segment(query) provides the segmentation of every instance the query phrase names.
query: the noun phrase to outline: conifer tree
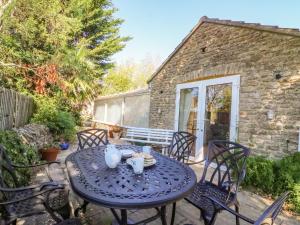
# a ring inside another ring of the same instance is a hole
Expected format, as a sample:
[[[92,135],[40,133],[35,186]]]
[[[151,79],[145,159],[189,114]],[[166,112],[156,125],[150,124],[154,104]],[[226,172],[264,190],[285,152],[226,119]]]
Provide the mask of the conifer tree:
[[[112,65],[111,56],[123,48],[129,37],[120,37],[119,30],[122,20],[114,17],[116,10],[110,0],[53,0],[49,1],[41,0],[11,0],[9,1],[0,1],[0,85],[34,95],[41,95],[60,99],[64,103],[73,107],[78,107],[82,102],[99,94],[101,86],[99,84],[103,75]]]

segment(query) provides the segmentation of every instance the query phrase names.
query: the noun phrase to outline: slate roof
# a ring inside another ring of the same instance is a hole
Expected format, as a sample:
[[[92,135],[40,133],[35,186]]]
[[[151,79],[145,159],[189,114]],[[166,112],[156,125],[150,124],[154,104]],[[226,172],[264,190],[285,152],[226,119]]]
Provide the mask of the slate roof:
[[[262,25],[258,23],[247,23],[243,21],[222,20],[215,18],[208,18],[207,16],[203,16],[196,25],[190,32],[181,42],[167,58],[156,71],[155,71],[147,82],[150,83],[152,80],[161,70],[167,63],[176,53],[185,43],[190,37],[202,24],[207,23],[219,24],[229,26],[241,27],[244,28],[251,29],[268,32],[275,33],[297,37],[300,37],[300,31],[299,29],[289,28],[282,28],[277,26],[263,25]]]

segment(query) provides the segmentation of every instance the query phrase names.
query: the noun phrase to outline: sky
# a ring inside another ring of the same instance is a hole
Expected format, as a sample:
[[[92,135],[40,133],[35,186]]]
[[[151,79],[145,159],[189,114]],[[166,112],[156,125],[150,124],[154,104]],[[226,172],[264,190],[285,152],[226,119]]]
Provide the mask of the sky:
[[[160,63],[166,59],[181,41],[197,23],[202,16],[207,16],[210,18],[215,18],[256,23],[260,23],[264,25],[276,25],[280,27],[295,28],[300,28],[300,0],[111,0],[118,11],[115,16],[124,20],[120,32],[122,36],[130,36],[132,39],[127,43],[125,48],[114,56],[113,60],[119,64],[131,61],[138,62],[150,58],[154,61]]]

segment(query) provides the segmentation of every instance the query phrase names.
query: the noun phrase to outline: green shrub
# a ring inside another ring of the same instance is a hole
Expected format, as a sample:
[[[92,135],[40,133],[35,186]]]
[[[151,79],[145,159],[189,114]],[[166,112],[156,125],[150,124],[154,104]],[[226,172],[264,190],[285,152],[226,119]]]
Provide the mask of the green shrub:
[[[292,205],[292,210],[296,211],[296,212],[300,213],[300,183],[298,182],[299,183],[295,184],[292,190],[291,196],[290,200]]]
[[[74,138],[76,130],[75,131],[76,122],[75,124],[75,119],[70,112],[67,112],[60,109],[55,101],[56,100],[47,99],[47,101],[44,99],[40,99],[37,105],[38,106],[37,111],[34,115],[31,121],[37,123],[46,125],[49,129],[50,131],[55,137],[57,139],[61,137],[65,139],[70,140]]]
[[[274,163],[274,173],[278,182],[278,183],[274,188],[275,194],[278,194],[283,192],[287,188],[292,189],[296,183],[300,183],[300,153],[295,153],[295,154],[283,158],[283,159],[279,160]]]
[[[279,160],[270,160],[259,156],[249,157],[247,160],[247,171],[243,186],[250,187],[254,187],[266,194],[269,194],[275,197],[288,190],[291,191],[290,203],[292,204],[292,209],[300,214],[300,153],[296,153]]]
[[[273,190],[274,195],[278,195],[287,190],[288,190],[292,191],[290,200],[293,205],[293,209],[299,213],[300,213],[300,153],[295,153],[295,154],[285,157],[281,160],[276,161],[274,164],[274,173],[276,178],[275,183]]]
[[[259,189],[263,191],[264,192],[268,193],[272,192],[273,187],[275,178],[273,171],[273,161],[265,159],[265,158],[259,156],[257,157],[249,157],[247,160],[247,169],[246,176],[244,182],[245,186],[251,186]]]
[[[27,165],[34,164],[39,161],[39,158],[37,150],[28,145],[22,143],[21,139],[19,137],[16,132],[12,131],[0,131],[0,144],[4,146],[6,150],[6,152],[14,164]],[[18,179],[21,185],[27,185],[30,179],[30,170],[24,169],[20,170],[18,170]]]

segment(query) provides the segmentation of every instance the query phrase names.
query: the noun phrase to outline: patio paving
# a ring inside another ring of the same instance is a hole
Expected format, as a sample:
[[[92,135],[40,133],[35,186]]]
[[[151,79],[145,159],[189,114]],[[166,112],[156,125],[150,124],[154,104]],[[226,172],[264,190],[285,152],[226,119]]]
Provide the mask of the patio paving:
[[[258,217],[268,205],[269,205],[273,202],[271,201],[251,192],[243,190],[239,192],[240,210],[242,214],[254,219]],[[81,214],[81,217],[83,224],[90,225],[110,225],[113,219],[112,213],[109,209],[92,204],[88,204],[86,215]],[[203,225],[204,223],[199,219],[200,215],[199,210],[184,200],[182,200],[177,203],[177,208],[175,222],[176,225],[192,224],[195,225]],[[38,216],[30,217],[18,221],[17,225],[47,225],[54,224],[54,221],[47,215],[42,215]],[[290,225],[300,225],[300,216],[294,216],[289,213],[284,211],[279,216],[276,222],[277,225],[281,224]],[[146,210],[136,210],[128,213],[129,218],[131,218],[136,221],[143,219],[155,214],[155,210],[148,209]],[[227,212],[223,212],[218,215],[215,225],[228,225],[235,224],[235,217]],[[71,191],[70,196],[73,209],[77,207],[83,201]],[[54,179],[59,180],[64,179],[67,184],[66,177],[61,172],[61,170],[57,168],[53,168]],[[72,146],[71,150],[63,151],[59,154],[59,159],[63,162],[67,155],[77,150],[77,146]],[[198,178],[202,175],[202,167],[198,165],[192,166]],[[46,176],[42,171],[36,175],[35,180],[40,181],[47,180]],[[147,224],[152,225],[160,225],[161,223],[159,219]],[[167,211],[168,218],[170,218],[171,210],[171,206],[168,206]],[[248,223],[241,221],[241,225]],[[62,163],[63,167],[64,163]]]

